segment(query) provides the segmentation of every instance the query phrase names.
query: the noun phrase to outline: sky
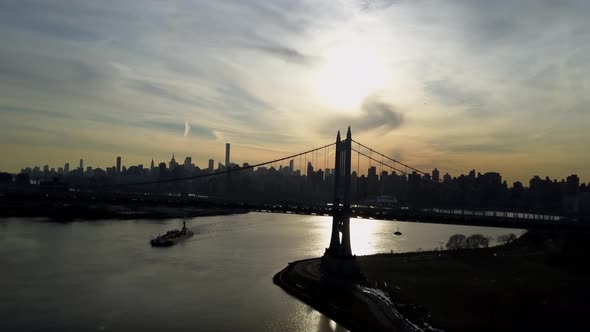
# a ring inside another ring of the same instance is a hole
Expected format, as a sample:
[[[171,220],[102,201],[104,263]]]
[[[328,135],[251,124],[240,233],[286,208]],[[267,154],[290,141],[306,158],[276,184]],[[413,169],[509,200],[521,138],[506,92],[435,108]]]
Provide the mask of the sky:
[[[493,1],[481,0],[386,0],[282,1],[260,0],[207,1],[203,0],[151,1],[18,0],[0,2],[0,171],[18,172],[22,167],[47,164],[57,168],[67,162],[74,166],[81,157],[88,166],[105,167],[114,165],[116,156],[122,156],[125,166],[169,160],[173,153],[181,163],[186,155],[203,168],[210,157],[223,162],[225,143],[232,143],[232,161],[255,163],[284,156],[333,142],[337,131],[352,127],[353,139],[427,172],[434,168],[456,175],[472,170],[501,172],[509,182],[537,175],[561,179],[574,172],[584,181],[590,180],[590,130],[590,19],[590,2],[583,0],[550,1],[546,0]]]

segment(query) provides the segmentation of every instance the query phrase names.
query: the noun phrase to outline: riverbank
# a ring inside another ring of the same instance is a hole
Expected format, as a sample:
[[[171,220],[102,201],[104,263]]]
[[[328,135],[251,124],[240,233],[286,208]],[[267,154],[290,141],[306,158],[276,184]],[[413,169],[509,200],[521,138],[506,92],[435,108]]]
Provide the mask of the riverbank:
[[[529,232],[514,242],[493,248],[396,254],[385,254],[356,257],[370,287],[380,290],[392,300],[391,308],[420,327],[431,326],[448,331],[551,331],[573,329],[585,326],[585,319],[590,313],[587,301],[590,296],[590,270],[586,264],[590,246],[587,232],[549,231]],[[319,259],[291,263],[287,268],[275,276],[275,282],[293,295],[316,308],[351,330],[386,330],[374,325],[375,311],[370,305],[362,306],[355,295],[358,291],[352,287],[337,293],[324,290],[320,275],[310,278],[310,265],[316,264],[319,272]],[[393,325],[393,330],[401,330]]]
[[[324,280],[322,273],[320,272],[321,258],[293,262],[274,276],[273,282],[289,293],[336,321],[341,325],[352,331],[374,331],[378,332],[393,331],[413,332],[422,331],[398,313],[388,300],[386,295],[378,290],[351,283],[340,283],[336,285],[331,282]]]
[[[23,200],[6,202],[0,200],[0,217],[36,217],[47,218],[51,221],[64,222],[76,220],[84,220],[88,221],[110,219],[163,219],[226,215],[248,213],[250,210],[212,205],[200,205],[196,206],[184,205],[180,206],[172,204],[151,204],[127,202],[123,203],[62,201],[58,200]]]

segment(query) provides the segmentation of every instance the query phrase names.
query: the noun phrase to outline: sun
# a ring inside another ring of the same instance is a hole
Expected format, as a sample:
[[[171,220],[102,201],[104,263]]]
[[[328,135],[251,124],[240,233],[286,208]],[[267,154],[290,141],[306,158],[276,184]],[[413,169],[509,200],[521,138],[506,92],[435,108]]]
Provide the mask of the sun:
[[[314,82],[314,87],[315,91],[323,102],[332,107],[340,109],[354,109],[359,105],[365,97],[385,87],[387,76],[387,69],[381,58],[369,49],[360,48],[350,48],[334,49],[325,55],[323,64],[318,68]]]

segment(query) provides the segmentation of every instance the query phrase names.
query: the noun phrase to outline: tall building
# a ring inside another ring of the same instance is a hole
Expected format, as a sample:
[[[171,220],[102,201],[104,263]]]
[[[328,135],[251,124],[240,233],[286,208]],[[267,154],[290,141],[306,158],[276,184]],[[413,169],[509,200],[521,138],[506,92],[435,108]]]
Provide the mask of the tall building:
[[[68,174],[70,169],[69,168],[69,163],[65,163],[64,168],[64,173]]]
[[[579,190],[580,182],[579,178],[576,174],[572,174],[566,178],[566,193],[570,195],[573,195],[578,194]]]
[[[289,163],[289,173],[292,174],[294,170],[294,161],[292,158]]]
[[[366,176],[371,177],[377,177],[376,168],[375,166],[371,166],[368,170],[368,175]]]
[[[230,143],[226,143],[225,158],[225,167],[228,168],[229,168],[230,162]]]
[[[377,170],[375,166],[371,166],[368,170],[367,175],[367,191],[369,195],[373,197],[377,195],[379,190],[379,179],[377,175]]]
[[[175,159],[174,153],[172,157],[172,158],[169,163],[169,168],[171,171],[175,169],[178,164],[177,163]]]
[[[116,160],[116,170],[117,174],[120,174],[121,172],[121,158],[119,155]]]
[[[188,156],[185,158],[184,165],[184,169],[188,171],[191,169],[192,159],[192,158]]]
[[[432,172],[432,180],[435,182],[439,182],[440,180],[440,173],[438,169],[436,167]]]
[[[214,169],[214,161],[213,159],[209,159],[208,164],[208,171],[209,173],[213,173]]]
[[[166,164],[164,162],[160,162],[158,166],[159,172],[159,176],[161,177],[165,177],[166,173]]]
[[[80,159],[79,164],[79,170],[82,171],[83,171],[84,167],[84,163],[83,159]]]
[[[154,162],[153,158],[152,158],[150,166],[150,173],[151,173],[153,174],[155,166],[154,167]]]
[[[445,173],[444,178],[443,176],[443,181],[446,183],[450,183],[452,181],[452,177],[451,176],[449,173]]]

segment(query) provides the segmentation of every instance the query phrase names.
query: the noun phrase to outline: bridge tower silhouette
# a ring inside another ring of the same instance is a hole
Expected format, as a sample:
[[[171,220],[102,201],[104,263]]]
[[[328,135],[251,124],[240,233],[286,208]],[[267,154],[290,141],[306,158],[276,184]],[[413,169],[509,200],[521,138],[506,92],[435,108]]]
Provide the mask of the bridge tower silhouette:
[[[323,256],[321,266],[322,272],[329,277],[335,277],[341,279],[358,279],[362,278],[359,266],[354,255],[352,253],[350,235],[350,193],[351,171],[352,135],[349,126],[348,128],[346,138],[342,141],[339,130],[336,138],[334,182],[333,211],[333,217],[330,243]]]

